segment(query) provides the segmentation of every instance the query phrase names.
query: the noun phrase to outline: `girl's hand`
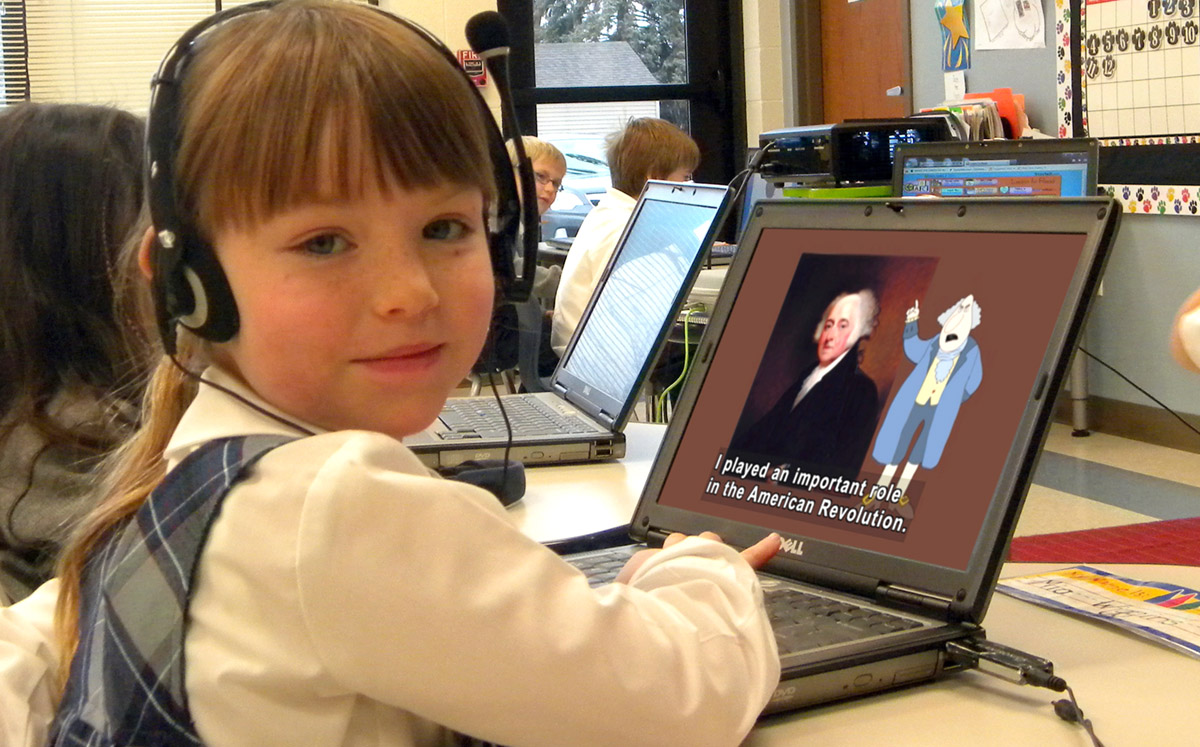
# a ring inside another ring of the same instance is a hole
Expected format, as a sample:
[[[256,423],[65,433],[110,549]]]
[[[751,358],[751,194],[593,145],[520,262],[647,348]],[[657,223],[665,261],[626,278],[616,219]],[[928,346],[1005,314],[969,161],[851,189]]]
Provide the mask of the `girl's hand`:
[[[758,569],[765,565],[779,550],[781,546],[781,537],[775,533],[771,534],[741,552],[742,556],[752,568]],[[626,583],[642,565],[654,554],[661,550],[652,548],[638,551],[629,560],[618,575],[615,581],[621,583]],[[663,550],[685,539],[688,536],[681,533],[673,533],[664,541]],[[718,535],[712,532],[702,532],[698,536],[702,538],[718,542],[722,541]]]

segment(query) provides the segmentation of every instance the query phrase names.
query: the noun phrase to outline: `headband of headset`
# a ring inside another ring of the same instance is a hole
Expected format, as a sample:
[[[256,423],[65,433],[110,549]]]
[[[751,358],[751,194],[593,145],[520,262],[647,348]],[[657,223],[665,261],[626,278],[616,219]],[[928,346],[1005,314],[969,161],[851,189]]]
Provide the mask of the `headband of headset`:
[[[182,110],[182,83],[198,42],[205,33],[232,18],[274,7],[281,0],[263,0],[216,13],[193,26],[170,48],[153,80],[146,135],[147,193],[156,246],[152,256],[152,287],[157,325],[167,354],[175,354],[176,325],[182,325],[200,337],[215,342],[229,341],[239,330],[239,317],[232,291],[211,244],[202,237],[192,218],[181,208],[174,170],[181,134]],[[488,239],[493,267],[503,297],[520,299],[521,291],[513,261],[521,225],[521,204],[504,140],[484,100],[448,48],[433,35],[407,19],[373,8],[426,40],[468,82],[485,123],[497,194],[488,217]]]

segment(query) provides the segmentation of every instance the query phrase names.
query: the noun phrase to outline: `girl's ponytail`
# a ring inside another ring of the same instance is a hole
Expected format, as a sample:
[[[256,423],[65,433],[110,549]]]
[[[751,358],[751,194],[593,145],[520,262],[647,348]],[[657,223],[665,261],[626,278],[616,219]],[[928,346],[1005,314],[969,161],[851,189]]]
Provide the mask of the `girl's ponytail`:
[[[61,584],[55,617],[60,656],[59,686],[65,685],[79,636],[78,626],[83,572],[90,554],[113,528],[123,523],[137,511],[165,475],[164,451],[184,412],[196,393],[195,380],[189,377],[171,360],[164,357],[154,371],[145,395],[142,424],[132,437],[107,459],[98,505],[81,523],[60,559],[59,576]],[[189,355],[181,348],[181,363],[187,366]]]

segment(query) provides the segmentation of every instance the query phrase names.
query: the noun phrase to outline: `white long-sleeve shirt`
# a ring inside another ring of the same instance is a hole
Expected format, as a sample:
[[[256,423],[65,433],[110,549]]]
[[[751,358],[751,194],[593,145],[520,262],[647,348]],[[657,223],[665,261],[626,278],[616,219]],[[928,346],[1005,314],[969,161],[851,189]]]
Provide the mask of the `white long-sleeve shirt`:
[[[49,725],[54,715],[57,699],[55,682],[59,661],[54,634],[54,611],[58,590],[58,580],[54,579],[44,584],[16,605],[0,607],[0,745],[7,747],[43,747],[46,743]]]
[[[748,732],[779,679],[778,658],[754,574],[733,549],[693,538],[657,554],[626,584],[591,590],[580,573],[513,527],[498,501],[483,490],[431,476],[403,444],[379,433],[344,431],[303,438],[269,452],[227,498],[202,555],[185,646],[187,693],[198,732],[207,745],[398,745],[443,743],[444,727],[508,745],[735,744]],[[171,440],[167,455],[172,467],[197,445],[215,438],[254,433],[289,433],[287,428],[204,385]],[[253,397],[221,372],[210,372],[212,379]]]

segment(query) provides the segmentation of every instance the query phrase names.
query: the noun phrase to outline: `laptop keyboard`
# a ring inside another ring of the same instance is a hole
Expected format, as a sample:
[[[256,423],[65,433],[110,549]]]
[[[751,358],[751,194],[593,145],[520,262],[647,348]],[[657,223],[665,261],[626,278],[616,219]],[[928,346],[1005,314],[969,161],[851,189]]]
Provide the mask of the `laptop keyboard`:
[[[764,600],[781,655],[833,645],[921,627],[922,623],[878,610],[865,608],[840,600],[809,593],[790,587],[778,587],[764,591]]]
[[[448,400],[439,418],[449,430],[438,434],[444,440],[507,438],[507,433],[499,405],[494,398],[456,398]],[[513,432],[523,435],[559,435],[582,434],[595,432],[596,428],[578,416],[563,414],[535,397],[517,397],[504,397],[504,409],[512,426]]]
[[[764,604],[773,629],[781,656],[922,627],[921,622],[874,609],[866,608],[842,600],[807,592],[791,586],[777,585],[768,582],[764,591]],[[565,559],[586,574],[590,586],[597,587],[612,582],[629,558],[643,546],[629,545]]]

